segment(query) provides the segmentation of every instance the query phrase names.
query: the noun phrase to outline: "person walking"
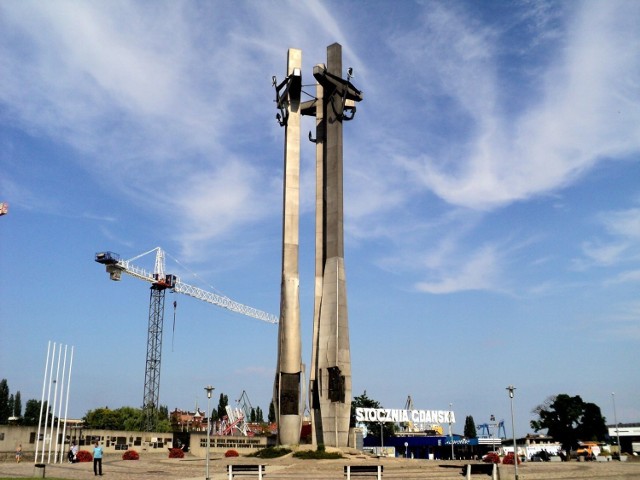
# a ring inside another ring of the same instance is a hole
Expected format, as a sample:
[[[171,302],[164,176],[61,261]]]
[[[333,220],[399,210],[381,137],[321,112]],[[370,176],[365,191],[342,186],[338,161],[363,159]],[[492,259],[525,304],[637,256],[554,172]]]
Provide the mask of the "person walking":
[[[93,461],[94,475],[98,475],[103,476],[102,469],[102,464],[103,450],[99,442],[100,441],[96,441],[93,451]]]
[[[22,455],[22,446],[23,445],[19,444],[16,449],[15,455],[16,459],[16,463],[20,463]]]
[[[69,463],[76,463],[77,459],[78,447],[75,443],[76,442],[72,442],[68,454],[68,459]]]

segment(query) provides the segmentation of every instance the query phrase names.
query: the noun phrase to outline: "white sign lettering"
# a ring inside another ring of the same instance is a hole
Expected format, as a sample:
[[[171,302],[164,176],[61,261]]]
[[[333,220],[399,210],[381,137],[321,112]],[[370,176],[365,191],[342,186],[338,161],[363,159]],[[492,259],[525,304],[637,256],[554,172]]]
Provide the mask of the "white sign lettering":
[[[453,411],[433,410],[417,410],[395,409],[383,409],[356,407],[356,422],[373,422],[382,423],[389,422],[398,423],[402,422],[427,423],[455,423],[455,415]]]

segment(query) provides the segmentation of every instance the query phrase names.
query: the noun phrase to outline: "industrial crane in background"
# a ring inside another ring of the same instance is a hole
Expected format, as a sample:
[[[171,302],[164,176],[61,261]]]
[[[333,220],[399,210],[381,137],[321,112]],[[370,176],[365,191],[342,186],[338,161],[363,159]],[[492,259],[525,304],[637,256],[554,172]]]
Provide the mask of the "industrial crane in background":
[[[278,324],[279,320],[276,316],[236,302],[225,296],[210,292],[184,283],[175,275],[165,273],[165,253],[159,246],[149,251],[127,260],[122,260],[118,254],[108,251],[96,253],[95,261],[105,266],[111,280],[120,281],[122,272],[144,281],[151,283],[149,309],[147,347],[144,388],[143,410],[145,414],[145,431],[154,431],[157,423],[157,413],[159,406],[159,393],[165,297],[166,290],[184,294],[229,310],[273,324]],[[137,266],[131,262],[154,252],[156,253],[154,272],[149,272]]]

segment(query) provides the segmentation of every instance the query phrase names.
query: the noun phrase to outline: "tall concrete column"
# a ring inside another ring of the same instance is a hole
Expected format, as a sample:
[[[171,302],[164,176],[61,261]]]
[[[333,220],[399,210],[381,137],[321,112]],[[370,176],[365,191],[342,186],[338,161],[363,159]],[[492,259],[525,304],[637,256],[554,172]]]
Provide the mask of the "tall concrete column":
[[[316,83],[316,99],[308,103],[308,107],[303,110],[303,115],[316,116],[316,135],[315,139],[316,147],[316,187],[315,242],[316,247],[315,260],[314,299],[312,350],[311,364],[309,374],[309,400],[312,429],[312,445],[324,444],[322,420],[320,413],[319,391],[316,377],[318,348],[320,308],[322,297],[322,290],[324,263],[324,160],[324,141],[325,137],[324,128],[323,98],[324,94],[322,84]]]
[[[314,66],[314,77],[322,88],[315,105],[316,121],[317,169],[318,176],[316,203],[321,212],[317,214],[316,261],[316,304],[315,308],[312,368],[310,387],[315,443],[338,447],[347,447],[352,394],[351,381],[351,368],[344,254],[343,211],[343,120],[353,118],[346,115],[346,110],[356,111],[353,102],[362,100],[362,94],[350,84],[350,77],[342,80],[342,47],[337,43],[327,47],[327,65]]]
[[[278,425],[278,443],[282,445],[299,445],[302,417],[301,392],[302,366],[301,353],[299,291],[299,200],[300,140],[301,51],[297,49],[288,49],[287,77],[278,87],[274,79],[276,90],[276,99],[280,113],[279,120],[285,130],[283,209],[283,240],[281,296],[277,368],[274,386],[274,404]]]

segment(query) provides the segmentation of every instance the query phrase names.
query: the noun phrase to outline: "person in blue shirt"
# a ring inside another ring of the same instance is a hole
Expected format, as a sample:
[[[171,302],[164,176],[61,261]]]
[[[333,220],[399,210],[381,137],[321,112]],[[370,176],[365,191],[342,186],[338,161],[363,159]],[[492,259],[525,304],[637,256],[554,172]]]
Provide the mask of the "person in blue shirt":
[[[102,469],[102,464],[103,450],[98,441],[96,441],[93,451],[93,461],[94,475],[98,475],[103,476]]]

